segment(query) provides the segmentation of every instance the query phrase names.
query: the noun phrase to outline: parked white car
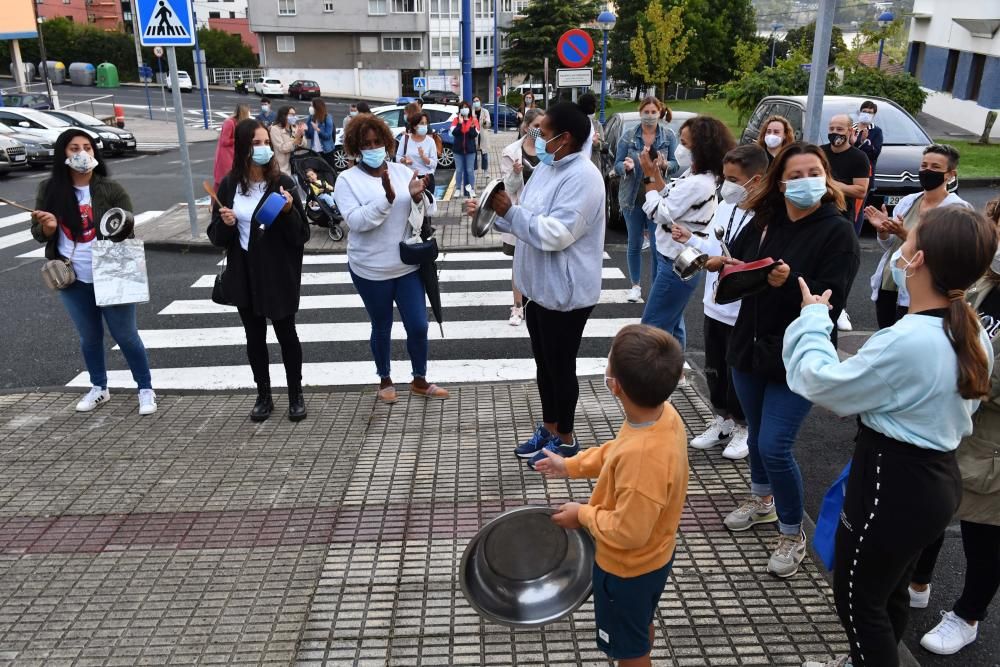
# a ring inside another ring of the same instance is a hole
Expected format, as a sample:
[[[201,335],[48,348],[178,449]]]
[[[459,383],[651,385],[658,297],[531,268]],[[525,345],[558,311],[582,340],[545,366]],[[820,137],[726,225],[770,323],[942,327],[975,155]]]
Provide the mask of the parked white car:
[[[178,89],[182,92],[192,92],[193,88],[193,84],[189,74],[185,71],[178,71],[177,74]],[[170,74],[168,74],[165,79],[165,84],[167,89],[173,91],[173,85]]]
[[[254,92],[258,95],[264,97],[283,97],[286,92],[286,88],[278,78],[263,77],[254,82]]]
[[[3,176],[12,171],[27,169],[28,167],[27,152],[24,144],[17,140],[5,134],[0,134],[0,176]]]
[[[78,127],[88,134],[97,148],[103,150],[104,144],[98,133],[91,129],[77,125],[72,125],[65,121],[47,114],[41,111],[18,107],[1,107],[0,112],[0,122],[19,133],[42,138],[48,143],[54,144],[61,133],[70,127]]]

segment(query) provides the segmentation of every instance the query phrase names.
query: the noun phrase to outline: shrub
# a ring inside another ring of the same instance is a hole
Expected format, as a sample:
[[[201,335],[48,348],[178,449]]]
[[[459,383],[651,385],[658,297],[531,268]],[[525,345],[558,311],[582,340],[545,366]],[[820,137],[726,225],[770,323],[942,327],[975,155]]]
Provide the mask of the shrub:
[[[922,108],[927,96],[915,78],[908,73],[898,74],[889,74],[873,68],[860,66],[851,69],[845,73],[844,79],[837,92],[847,95],[872,96],[884,97],[891,100],[912,114],[918,113]]]

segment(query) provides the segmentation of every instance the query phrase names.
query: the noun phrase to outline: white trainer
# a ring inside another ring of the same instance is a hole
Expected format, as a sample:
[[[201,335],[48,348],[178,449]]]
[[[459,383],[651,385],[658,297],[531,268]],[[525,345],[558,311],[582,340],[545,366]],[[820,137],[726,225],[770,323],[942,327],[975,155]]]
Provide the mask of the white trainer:
[[[649,236],[644,234],[643,242],[641,248],[642,251],[648,250],[651,246],[651,244]]]
[[[826,662],[812,661],[807,661],[803,663],[802,667],[851,667],[852,663],[849,655],[843,655]]]
[[[945,612],[941,612],[942,619],[935,627],[924,635],[920,642],[921,646],[933,653],[940,655],[952,655],[976,640],[978,632],[978,623],[972,626],[951,611]]]
[[[139,410],[139,415],[149,415],[155,413],[157,409],[156,396],[152,389],[141,389],[138,394]]]
[[[510,326],[520,326],[522,323],[524,318],[523,313],[523,307],[519,307],[515,305],[511,307],[511,312],[510,316],[509,321]]]
[[[924,608],[928,607],[931,590],[931,586],[929,583],[927,589],[921,592],[914,589],[908,585],[909,603],[910,608]]]
[[[781,534],[776,548],[769,559],[767,571],[781,578],[791,577],[796,573],[806,554],[806,537],[803,531],[799,536]]]
[[[76,411],[81,412],[88,412],[93,410],[110,400],[110,395],[109,390],[94,386],[90,390],[75,406]]]
[[[838,317],[836,325],[839,331],[849,332],[853,330],[852,323],[845,308]]]
[[[641,287],[638,285],[633,285],[629,291],[627,298],[628,301],[633,303],[642,302],[641,291]]]
[[[720,416],[716,416],[714,420],[702,434],[691,440],[691,446],[697,449],[708,449],[729,440],[735,428],[735,423],[731,420],[725,420]]]
[[[736,425],[728,444],[722,453],[723,457],[733,460],[738,460],[746,458],[749,454],[748,441],[748,432],[746,426]]]

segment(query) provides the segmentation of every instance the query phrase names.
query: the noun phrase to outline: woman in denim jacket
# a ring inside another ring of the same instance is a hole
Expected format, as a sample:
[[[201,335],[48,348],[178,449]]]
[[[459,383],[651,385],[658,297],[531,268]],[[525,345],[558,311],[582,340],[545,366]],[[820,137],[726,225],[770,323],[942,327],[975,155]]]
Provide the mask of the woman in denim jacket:
[[[678,164],[674,155],[678,141],[674,132],[664,124],[660,124],[661,115],[666,122],[670,122],[672,114],[656,97],[650,96],[643,99],[639,107],[641,121],[632,132],[625,132],[618,143],[614,170],[620,178],[618,193],[621,212],[626,222],[628,238],[627,260],[629,275],[632,285],[628,301],[641,302],[641,253],[645,230],[649,232],[651,239],[656,226],[641,208],[646,196],[642,172],[639,166],[639,152],[652,148],[657,154],[657,163],[669,176],[678,172]],[[651,270],[651,285],[656,276],[657,266],[654,246],[650,246]]]

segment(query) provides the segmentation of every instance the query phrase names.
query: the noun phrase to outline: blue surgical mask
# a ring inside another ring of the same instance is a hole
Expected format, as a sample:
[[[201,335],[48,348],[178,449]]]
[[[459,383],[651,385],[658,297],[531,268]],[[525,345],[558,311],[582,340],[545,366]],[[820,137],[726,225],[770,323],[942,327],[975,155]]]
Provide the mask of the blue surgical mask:
[[[297,122],[297,117],[298,116],[289,114],[287,117],[287,122],[289,126],[295,125]]]
[[[386,149],[383,147],[373,149],[362,149],[362,160],[364,164],[370,168],[375,169],[379,168],[386,161]]]
[[[427,134],[428,132],[428,126],[423,124],[421,124],[417,126],[417,133],[422,136]]]
[[[786,199],[799,209],[808,209],[820,202],[827,191],[826,180],[825,176],[818,176],[814,177],[806,177],[785,181],[786,188],[784,194]]]
[[[912,259],[907,260],[902,253],[902,248],[898,248],[891,256],[889,260],[891,276],[898,289],[901,296],[907,294],[906,280],[911,274],[907,274],[907,270],[914,260]],[[896,265],[899,260],[903,261],[906,266],[900,267]]]
[[[481,107],[481,102],[479,101],[474,101],[473,104],[473,108],[477,110],[479,110]]]
[[[563,132],[547,141],[539,136],[534,139],[536,153],[539,161],[547,165],[552,165],[555,160],[554,154],[547,151],[547,144],[552,141],[562,136]]]
[[[252,160],[257,164],[262,166],[268,164],[273,157],[274,153],[270,146],[264,145],[253,146]]]

